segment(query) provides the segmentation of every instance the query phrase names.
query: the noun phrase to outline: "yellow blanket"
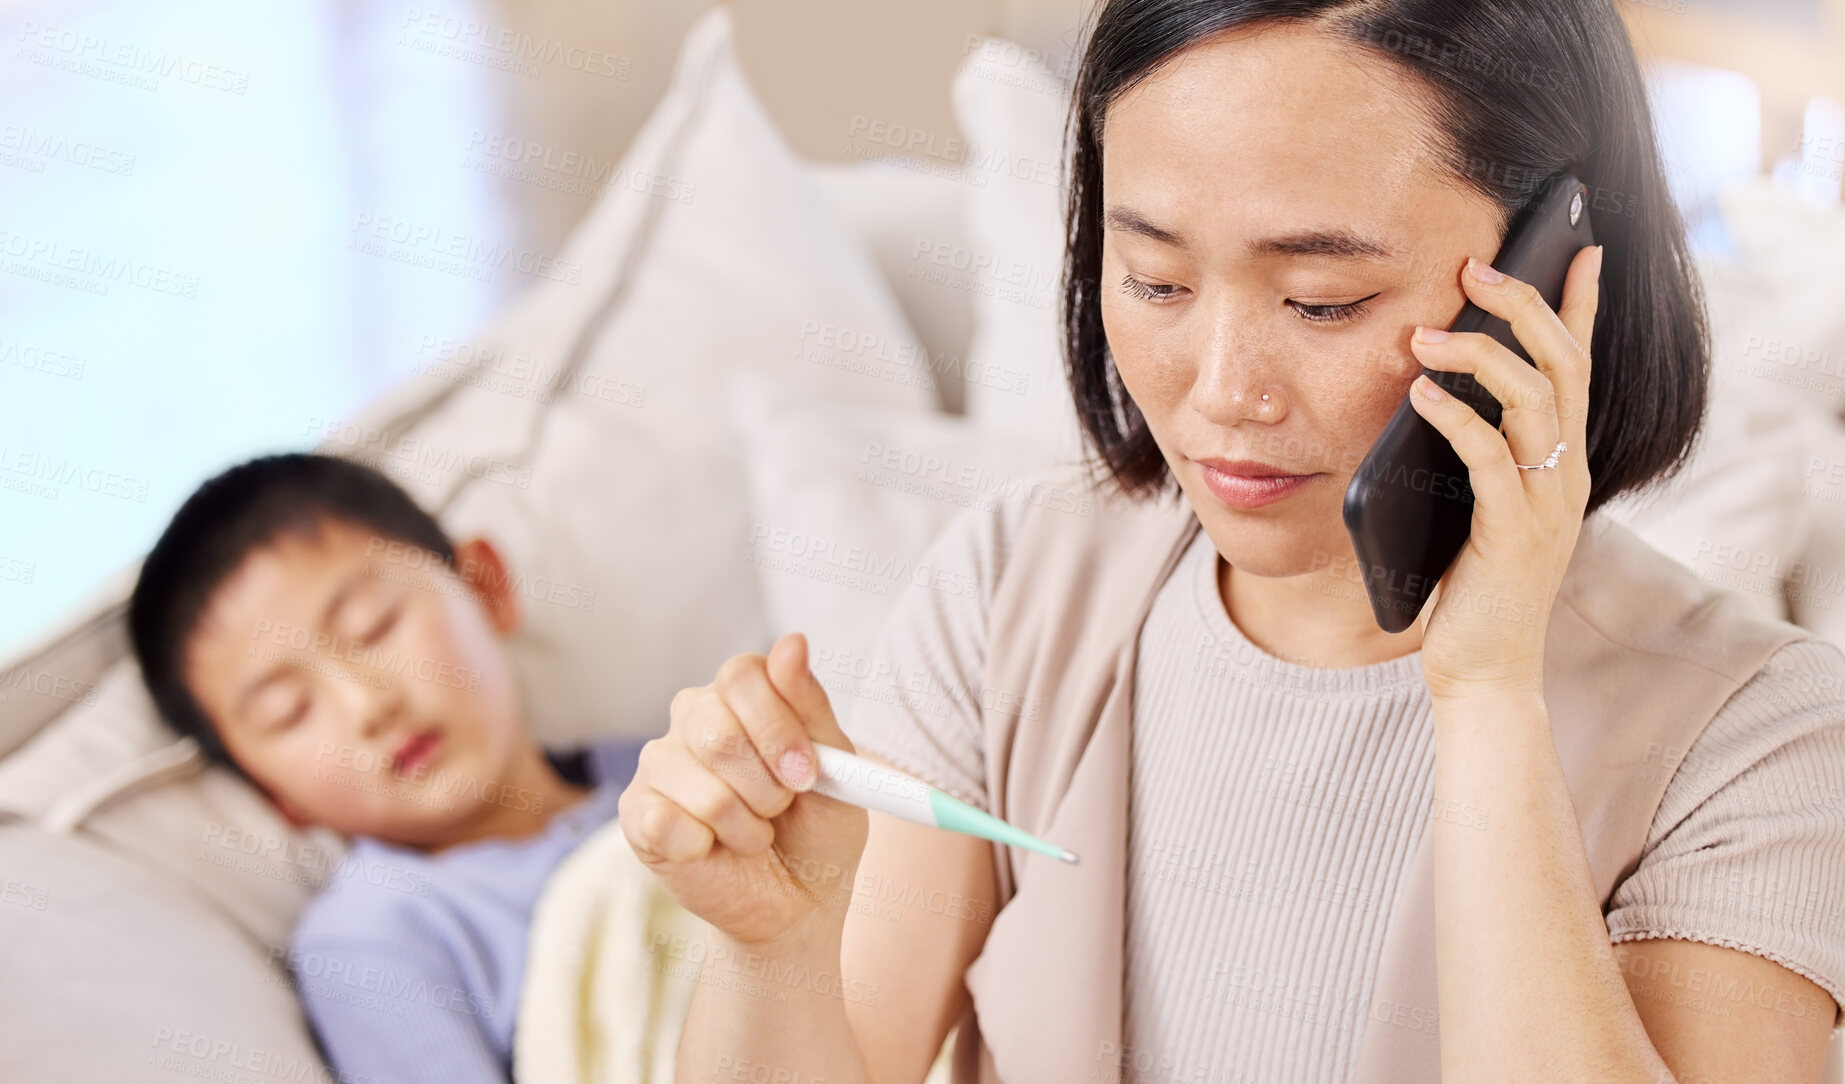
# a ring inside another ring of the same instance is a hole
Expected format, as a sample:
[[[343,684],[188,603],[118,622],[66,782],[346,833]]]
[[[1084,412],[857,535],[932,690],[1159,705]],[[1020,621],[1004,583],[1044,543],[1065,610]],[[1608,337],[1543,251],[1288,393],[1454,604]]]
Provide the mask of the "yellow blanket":
[[[513,1038],[513,1073],[516,1084],[672,1084],[675,1054],[685,1014],[700,973],[708,925],[676,903],[634,854],[617,821],[611,820],[596,830],[557,867],[542,890],[534,913]],[[952,1030],[924,1084],[947,1084]]]
[[[672,1084],[675,1048],[699,970],[686,947],[703,945],[706,923],[675,903],[636,855],[613,819],[596,830],[559,865],[543,888],[534,913],[513,1038],[513,1067],[516,1084]]]

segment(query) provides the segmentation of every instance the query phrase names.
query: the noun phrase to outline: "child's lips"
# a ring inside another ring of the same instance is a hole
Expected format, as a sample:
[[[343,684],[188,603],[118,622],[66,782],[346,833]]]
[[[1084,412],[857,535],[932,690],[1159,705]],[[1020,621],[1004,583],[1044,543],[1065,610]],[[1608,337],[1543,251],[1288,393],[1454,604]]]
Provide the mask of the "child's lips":
[[[399,747],[393,759],[393,773],[400,777],[410,774],[431,760],[442,743],[442,734],[432,727],[412,737]]]

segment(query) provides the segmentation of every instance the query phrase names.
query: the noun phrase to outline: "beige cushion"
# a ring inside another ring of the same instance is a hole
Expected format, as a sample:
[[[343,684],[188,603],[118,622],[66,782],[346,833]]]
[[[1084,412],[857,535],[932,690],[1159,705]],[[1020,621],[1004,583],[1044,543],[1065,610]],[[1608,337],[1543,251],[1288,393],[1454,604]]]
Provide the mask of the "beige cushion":
[[[1814,412],[1803,416],[1801,435],[1805,459],[1800,473],[1810,519],[1807,543],[1786,589],[1792,619],[1845,648],[1845,421]]]
[[[967,218],[971,241],[964,250],[940,244],[919,249],[914,272],[947,289],[967,290],[975,300],[974,332],[965,369],[966,413],[988,427],[1030,437],[1061,456],[1080,452],[1080,432],[1061,356],[1058,282],[1062,270],[1065,193],[1060,163],[1069,89],[1028,50],[991,37],[971,47],[952,84],[955,116],[968,141],[969,204]]]
[[[0,827],[0,958],[6,961],[7,979],[0,983],[0,1011],[8,1038],[0,1046],[0,1079],[25,1082],[169,1082],[188,1079],[303,1081],[327,1080],[277,953],[243,933],[206,900],[105,844],[8,824]]]
[[[216,908],[214,913],[239,925],[246,936],[262,944],[285,944],[298,912],[345,851],[342,837],[328,829],[297,829],[259,792],[229,771],[215,766],[204,770],[190,740],[176,745],[173,733],[157,720],[132,660],[122,660],[98,683],[95,701],[68,713],[0,764],[0,811],[27,818],[51,833],[78,833],[90,840],[112,844],[146,870]]]
[[[844,164],[813,163],[809,168],[812,176],[856,234],[864,238],[926,353],[943,411],[953,414],[964,413],[964,378],[973,325],[973,298],[969,292],[943,289],[920,274],[919,257],[940,247],[966,249],[969,237],[965,220],[970,189],[951,177],[914,173],[882,161]],[[891,214],[893,208],[902,208],[902,215]]]
[[[1684,472],[1663,487],[1643,494],[1630,494],[1609,505],[1610,516],[1632,527],[1645,541],[1717,585],[1736,592],[1766,617],[1788,619],[1784,580],[1809,545],[1811,507],[1801,494],[1801,474],[1806,450],[1797,414],[1776,400],[1714,394],[1700,440]]]
[[[1713,378],[1717,388],[1755,398],[1769,397],[1794,410],[1822,409],[1834,415],[1845,414],[1845,259],[1845,212],[1813,206],[1765,176],[1734,186],[1721,196],[1722,215],[1737,248],[1733,257],[1703,257],[1699,263],[1708,287],[1713,338]]]
[[[737,432],[755,452],[747,466],[754,526],[748,557],[767,603],[773,633],[805,632],[817,675],[838,698],[871,685],[855,678],[855,667],[868,660],[877,634],[900,593],[912,582],[949,592],[977,592],[981,586],[975,569],[931,567],[918,560],[951,518],[966,507],[1004,502],[1064,500],[1076,506],[1084,497],[1033,489],[1027,476],[1052,464],[1054,456],[1035,440],[988,428],[971,419],[901,408],[858,406],[849,409],[806,403],[751,380],[732,387],[730,399]]]

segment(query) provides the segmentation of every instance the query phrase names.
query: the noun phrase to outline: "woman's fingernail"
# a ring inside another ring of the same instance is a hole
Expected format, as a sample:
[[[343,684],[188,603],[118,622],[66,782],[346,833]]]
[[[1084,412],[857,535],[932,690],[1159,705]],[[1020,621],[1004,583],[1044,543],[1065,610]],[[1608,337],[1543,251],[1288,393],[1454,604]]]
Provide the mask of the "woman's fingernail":
[[[806,753],[798,750],[788,750],[778,760],[779,771],[786,783],[797,790],[806,788],[809,782],[809,759]]]
[[[1598,244],[1595,248],[1595,254],[1593,258],[1594,264],[1594,274],[1599,279],[1603,264],[1605,250],[1605,246]]]
[[[1426,401],[1437,402],[1445,398],[1446,392],[1425,374],[1417,378],[1414,385],[1415,392]]]
[[[1505,281],[1505,276],[1490,266],[1470,257],[1468,267],[1478,281],[1488,284],[1497,284]]]
[[[1452,337],[1448,331],[1428,327],[1418,326],[1416,334],[1419,341],[1430,344],[1441,343]]]

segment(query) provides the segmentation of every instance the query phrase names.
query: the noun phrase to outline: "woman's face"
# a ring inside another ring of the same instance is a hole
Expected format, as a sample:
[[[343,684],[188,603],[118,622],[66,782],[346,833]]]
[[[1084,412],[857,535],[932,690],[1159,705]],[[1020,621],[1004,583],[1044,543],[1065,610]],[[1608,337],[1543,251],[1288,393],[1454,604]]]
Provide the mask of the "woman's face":
[[[1118,372],[1210,537],[1233,567],[1272,578],[1349,567],[1353,552],[1340,515],[1345,487],[1420,370],[1408,344],[1416,324],[1447,328],[1466,302],[1458,275],[1469,255],[1491,262],[1504,226],[1498,207],[1446,178],[1432,154],[1437,133],[1417,109],[1416,88],[1389,65],[1312,29],[1275,25],[1230,32],[1191,48],[1116,100],[1104,122],[1101,316]],[[1252,460],[1305,480],[1280,486],[1244,481],[1242,499],[1220,497],[1200,460]]]

